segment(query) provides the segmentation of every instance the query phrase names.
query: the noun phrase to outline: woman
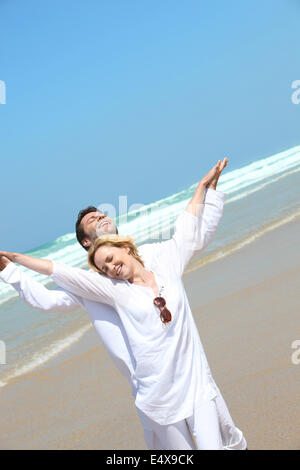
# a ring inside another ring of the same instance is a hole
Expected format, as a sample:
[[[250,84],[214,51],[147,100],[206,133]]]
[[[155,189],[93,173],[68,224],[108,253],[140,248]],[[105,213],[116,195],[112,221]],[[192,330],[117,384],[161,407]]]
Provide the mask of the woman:
[[[221,394],[212,377],[186,295],[182,281],[182,274],[192,256],[207,245],[221,217],[224,199],[223,193],[218,192],[219,203],[212,209],[211,227],[203,233],[201,217],[205,192],[208,185],[223,169],[228,162],[225,158],[223,163],[219,162],[200,182],[194,196],[185,210],[177,220],[175,233],[171,240],[143,246],[143,258],[129,237],[107,236],[98,239],[89,251],[88,260],[95,272],[89,272],[49,261],[4,252],[0,254],[41,273],[50,275],[57,284],[80,296],[112,305],[119,315],[126,331],[132,352],[136,362],[135,377],[138,391],[135,403],[141,416],[148,420],[166,449],[178,450],[189,449],[202,449],[246,449],[246,443],[241,431],[234,425]]]

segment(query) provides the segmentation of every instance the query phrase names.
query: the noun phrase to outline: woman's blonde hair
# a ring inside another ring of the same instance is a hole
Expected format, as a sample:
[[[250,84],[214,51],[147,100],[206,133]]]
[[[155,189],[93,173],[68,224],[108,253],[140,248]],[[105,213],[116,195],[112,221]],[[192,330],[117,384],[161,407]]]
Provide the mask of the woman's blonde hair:
[[[142,259],[138,253],[138,249],[134,243],[133,239],[127,236],[123,236],[115,234],[109,234],[107,235],[103,235],[95,240],[91,246],[88,253],[88,263],[91,268],[96,271],[102,274],[106,274],[105,272],[97,267],[94,260],[96,251],[102,246],[111,246],[119,248],[129,248],[129,254],[133,256],[137,261],[141,263],[144,268],[144,263]]]

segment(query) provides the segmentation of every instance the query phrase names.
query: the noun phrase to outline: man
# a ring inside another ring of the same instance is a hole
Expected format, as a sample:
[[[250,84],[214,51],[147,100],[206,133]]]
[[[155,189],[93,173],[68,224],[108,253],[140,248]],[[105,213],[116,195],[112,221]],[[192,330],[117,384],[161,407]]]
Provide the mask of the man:
[[[84,209],[79,212],[76,224],[76,236],[78,241],[85,250],[88,251],[91,244],[97,237],[103,234],[116,233],[118,234],[118,230],[113,220],[93,206],[89,206],[88,208]]]
[[[33,307],[39,308],[45,311],[63,311],[79,306],[87,310],[103,344],[120,372],[125,376],[132,386],[132,395],[136,396],[136,385],[134,376],[135,362],[122,324],[117,314],[110,306],[95,302],[89,301],[64,290],[49,290],[26,275],[16,266],[3,256],[0,260],[1,279],[14,287],[22,298]],[[117,228],[112,220],[104,214],[98,211],[96,207],[92,206],[79,212],[76,224],[76,235],[80,244],[87,251],[95,239],[103,233],[118,233]],[[219,176],[228,163],[226,158],[220,162],[201,180],[191,201],[199,201],[200,205],[205,204],[202,216],[205,222],[205,213],[209,213],[209,204],[216,204],[216,200],[221,200],[220,193],[216,189]],[[144,435],[148,448],[155,449],[162,449],[158,436],[147,417],[140,413],[141,422],[144,428]],[[200,201],[200,194],[204,184],[206,189],[203,200],[202,194]],[[138,249],[146,249],[146,244]],[[205,229],[209,230],[209,225]]]

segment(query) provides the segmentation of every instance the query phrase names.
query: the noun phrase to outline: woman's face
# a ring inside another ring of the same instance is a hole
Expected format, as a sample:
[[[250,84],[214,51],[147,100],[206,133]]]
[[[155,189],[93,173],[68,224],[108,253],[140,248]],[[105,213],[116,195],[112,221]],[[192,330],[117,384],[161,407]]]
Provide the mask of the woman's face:
[[[129,279],[133,276],[135,263],[135,259],[131,256],[129,248],[125,247],[121,248],[105,245],[98,248],[95,254],[94,259],[95,264],[97,268],[101,270],[111,278],[120,279]]]

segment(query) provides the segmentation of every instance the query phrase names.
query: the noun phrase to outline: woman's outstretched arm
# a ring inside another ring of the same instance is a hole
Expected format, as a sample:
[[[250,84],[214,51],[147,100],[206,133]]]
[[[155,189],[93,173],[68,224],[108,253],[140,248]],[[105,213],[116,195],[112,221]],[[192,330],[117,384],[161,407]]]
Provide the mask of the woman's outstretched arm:
[[[37,258],[22,254],[3,251],[0,251],[0,256],[4,256],[11,261],[19,264],[27,268],[46,275],[52,275],[53,271],[53,262],[50,260]]]
[[[79,268],[68,266],[60,262],[37,258],[22,254],[0,251],[0,257],[4,256],[14,262],[22,265],[27,268],[38,272],[41,274],[49,275],[56,284],[75,295],[82,297],[86,299],[113,305],[113,284],[109,278],[94,271],[88,271]]]
[[[216,190],[217,183],[221,172],[227,164],[227,158],[225,158],[222,163],[219,160],[217,165],[213,167],[207,175],[201,179],[193,196],[189,202],[186,208],[178,217],[175,226],[175,231],[173,236],[170,240],[150,245],[155,252],[158,259],[173,266],[176,271],[181,275],[191,258],[206,247],[213,239],[223,212],[223,208],[225,200],[225,194]]]
[[[228,160],[227,158],[224,158],[222,162],[219,160],[218,162],[200,181],[193,196],[189,202],[185,210],[195,216],[199,216],[200,215],[204,199],[206,188],[212,189],[216,190],[217,183],[220,175],[224,168],[226,167]]]

